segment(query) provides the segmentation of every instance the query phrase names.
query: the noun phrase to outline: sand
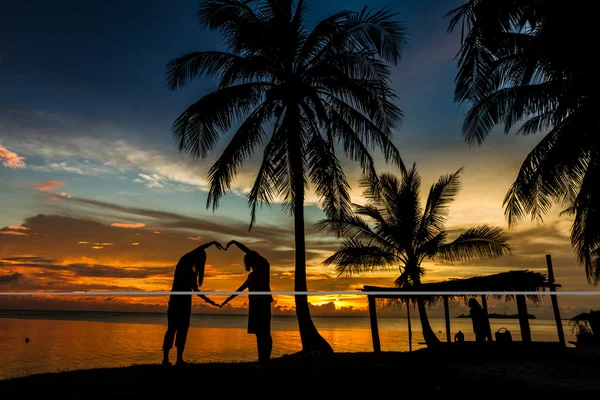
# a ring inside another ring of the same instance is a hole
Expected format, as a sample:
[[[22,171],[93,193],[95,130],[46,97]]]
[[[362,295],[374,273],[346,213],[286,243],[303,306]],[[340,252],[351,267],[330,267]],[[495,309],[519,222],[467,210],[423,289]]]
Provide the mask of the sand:
[[[5,400],[38,398],[51,399],[125,399],[140,398],[161,399],[178,397],[231,399],[235,398],[254,399],[339,399],[341,395],[353,399],[391,396],[401,399],[418,396],[427,398],[458,395],[462,398],[496,398],[507,396],[548,396],[552,398],[579,395],[600,395],[600,353],[576,349],[541,348],[525,351],[514,346],[512,348],[489,351],[439,351],[421,350],[410,353],[340,353],[325,357],[300,353],[273,359],[267,368],[259,368],[253,363],[207,363],[184,366],[138,365],[121,368],[96,369],[34,375],[0,381],[0,398]]]

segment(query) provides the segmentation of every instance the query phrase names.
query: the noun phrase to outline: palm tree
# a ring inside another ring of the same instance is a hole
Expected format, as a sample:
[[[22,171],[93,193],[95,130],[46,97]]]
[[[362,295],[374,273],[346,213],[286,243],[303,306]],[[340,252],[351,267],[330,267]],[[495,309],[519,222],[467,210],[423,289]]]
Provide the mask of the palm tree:
[[[448,207],[459,191],[462,168],[453,174],[442,176],[431,188],[423,210],[419,198],[421,181],[414,165],[411,169],[403,173],[400,179],[389,173],[382,173],[375,185],[367,178],[363,180],[364,196],[368,202],[364,205],[354,205],[354,215],[322,220],[317,226],[321,229],[339,229],[343,240],[339,250],[324,261],[325,265],[335,264],[338,272],[352,274],[385,269],[399,269],[400,274],[395,283],[397,287],[418,289],[425,271],[421,265],[423,259],[452,262],[499,257],[511,251],[507,236],[501,228],[482,225],[465,230],[452,241],[448,241],[448,233],[445,226]],[[428,346],[435,345],[439,340],[430,326],[423,297],[417,295],[417,304],[424,338]],[[371,226],[363,217],[373,222]]]
[[[304,198],[309,182],[320,197],[326,216],[341,216],[351,211],[349,186],[335,151],[340,148],[344,155],[360,163],[364,172],[375,178],[374,160],[368,150],[380,147],[387,161],[404,168],[401,158],[391,139],[402,118],[401,110],[392,103],[396,96],[390,87],[390,64],[396,64],[406,43],[402,25],[394,20],[390,10],[341,11],[321,21],[311,31],[306,28],[304,21],[307,8],[303,1],[281,0],[209,0],[201,2],[197,16],[200,26],[223,33],[228,51],[205,51],[186,54],[169,62],[166,74],[169,88],[175,91],[197,76],[219,77],[218,88],[191,105],[173,124],[173,132],[180,149],[202,160],[211,152],[221,136],[237,125],[230,141],[209,171],[210,189],[206,207],[217,208],[221,197],[231,188],[232,181],[245,162],[264,144],[262,159],[254,184],[247,197],[251,213],[250,229],[254,223],[258,206],[278,201],[293,215],[295,234],[295,291],[307,291],[304,225]],[[303,351],[333,352],[331,347],[321,336],[311,320],[307,295],[295,295],[296,310]]]
[[[598,84],[596,59],[591,54],[580,50],[580,44],[588,37],[596,37],[595,14],[551,0],[471,0],[467,3],[449,12],[447,16],[451,16],[449,32],[462,23],[461,47],[458,56],[458,72],[456,78],[455,101],[470,103],[471,107],[464,120],[463,135],[469,144],[481,144],[495,126],[504,125],[505,134],[518,124],[523,123],[515,133],[525,135],[543,132],[544,136],[527,156],[504,201],[505,213],[511,227],[527,216],[541,222],[554,203],[567,208],[561,213],[575,216],[571,231],[571,241],[576,251],[580,264],[584,265],[588,282],[596,285],[600,279],[600,192],[594,186],[600,178],[600,154],[597,137],[600,126],[600,119],[597,110],[600,88]]]

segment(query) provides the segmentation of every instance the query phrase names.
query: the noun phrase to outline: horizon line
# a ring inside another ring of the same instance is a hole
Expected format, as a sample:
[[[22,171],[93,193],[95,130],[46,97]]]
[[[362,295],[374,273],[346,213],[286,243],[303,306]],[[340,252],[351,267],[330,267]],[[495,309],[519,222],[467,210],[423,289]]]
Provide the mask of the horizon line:
[[[358,292],[342,291],[323,291],[319,292],[315,291],[264,291],[246,292],[224,291],[154,291],[130,292],[108,291],[103,292],[99,291],[85,291],[51,292],[44,291],[42,292],[0,292],[0,295],[67,295],[121,296],[130,296],[134,295],[149,296],[182,295],[258,295],[307,295],[311,296],[320,295],[344,295],[349,294],[363,296],[400,296],[404,297],[413,296],[466,296],[485,295],[496,296],[519,295],[531,296],[546,295],[600,295],[600,291],[566,291],[560,292],[544,291],[540,292],[536,291],[462,291],[454,292],[442,291],[438,292],[430,291],[412,291],[408,292],[390,291],[362,291]]]

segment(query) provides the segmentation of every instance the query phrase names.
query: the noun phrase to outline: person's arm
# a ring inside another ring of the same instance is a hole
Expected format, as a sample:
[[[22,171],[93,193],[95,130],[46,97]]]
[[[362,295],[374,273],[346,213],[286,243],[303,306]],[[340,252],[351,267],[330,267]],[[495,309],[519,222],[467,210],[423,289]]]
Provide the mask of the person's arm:
[[[196,295],[201,298],[206,302],[216,307],[219,307],[219,305],[212,300],[205,296],[205,295],[200,294]]]
[[[237,292],[241,292],[248,288],[248,280],[249,282],[248,278],[236,291]],[[237,294],[234,294],[230,296],[219,306],[221,308],[227,304],[229,302],[236,297],[237,297]]]
[[[227,245],[225,249],[226,251],[228,247],[233,244],[235,245],[241,250],[246,253],[249,253],[251,250],[249,248],[242,244],[234,240],[231,240]]]
[[[222,245],[219,242],[215,241],[211,241],[213,242],[209,242],[197,247],[197,248],[193,250],[188,254],[193,254],[196,252],[202,251],[213,245],[214,245],[221,250],[223,250],[223,249]]]
[[[215,303],[215,302],[204,295],[202,294],[197,294],[197,296],[201,298],[206,302],[216,307],[220,306],[219,305]],[[192,286],[192,291],[200,292],[198,291],[200,291],[196,281],[195,280]]]

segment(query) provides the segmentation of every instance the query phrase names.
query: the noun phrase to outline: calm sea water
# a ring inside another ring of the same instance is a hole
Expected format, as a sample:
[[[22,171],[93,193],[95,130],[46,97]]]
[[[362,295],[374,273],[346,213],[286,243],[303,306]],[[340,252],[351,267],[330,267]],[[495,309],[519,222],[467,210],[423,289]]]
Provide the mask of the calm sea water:
[[[125,366],[160,362],[162,342],[166,327],[166,314],[124,313],[19,311],[0,311],[0,379],[39,373],[92,368]],[[246,333],[247,316],[193,315],[185,353],[186,360],[194,362],[256,361],[255,337]],[[313,317],[315,325],[337,352],[372,352],[372,343],[369,319],[365,317]],[[301,346],[295,317],[274,316],[272,320],[273,352],[274,357],[299,351]],[[409,351],[407,321],[403,318],[379,318],[379,326],[382,351]],[[556,325],[553,320],[530,320],[533,341],[557,341]],[[465,340],[474,340],[470,319],[453,318],[451,322],[452,335],[460,329],[465,335]],[[491,319],[492,332],[504,326],[511,331],[515,340],[520,340],[518,320],[505,320]],[[413,349],[425,347],[417,343],[422,341],[419,319],[412,317]],[[444,319],[430,318],[431,325],[441,339],[446,340]],[[565,321],[562,322],[567,340],[574,340]],[[26,336],[32,341],[25,344]]]

